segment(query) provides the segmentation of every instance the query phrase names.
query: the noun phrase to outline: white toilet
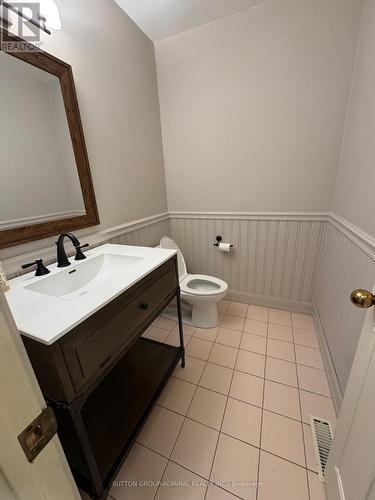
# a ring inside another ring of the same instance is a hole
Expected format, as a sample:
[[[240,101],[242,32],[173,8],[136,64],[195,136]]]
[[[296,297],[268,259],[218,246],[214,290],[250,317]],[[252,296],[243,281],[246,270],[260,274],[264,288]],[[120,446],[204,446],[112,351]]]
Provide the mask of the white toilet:
[[[177,257],[178,261],[179,278],[181,293],[181,297],[183,306],[188,306],[190,313],[192,326],[200,328],[209,328],[217,326],[219,322],[217,303],[226,296],[228,289],[228,284],[224,281],[218,278],[210,276],[197,274],[188,274],[184,258],[180,249],[173,239],[165,235],[160,242],[160,248],[175,249],[178,251]]]

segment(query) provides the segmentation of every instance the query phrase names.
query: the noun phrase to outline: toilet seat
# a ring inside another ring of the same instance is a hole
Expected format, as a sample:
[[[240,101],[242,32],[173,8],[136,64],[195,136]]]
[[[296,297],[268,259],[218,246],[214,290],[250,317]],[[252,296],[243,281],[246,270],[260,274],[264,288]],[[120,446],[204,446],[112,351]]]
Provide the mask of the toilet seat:
[[[173,249],[177,250],[177,254],[180,286],[181,292],[188,295],[197,296],[204,296],[206,297],[219,295],[227,291],[228,287],[226,282],[218,278],[212,276],[196,274],[188,274],[185,261],[182,252],[174,240],[168,236],[164,236],[160,241],[160,246],[163,248]]]
[[[181,302],[186,308],[184,321],[197,328],[215,328],[219,323],[219,317],[217,305],[219,301],[224,299],[228,291],[228,284],[224,281],[218,278],[211,276],[199,274],[188,274],[184,258],[180,249],[173,239],[167,236],[163,236],[160,241],[160,247],[163,248],[177,250],[177,257],[179,278]]]
[[[194,274],[187,274],[180,283],[180,288],[182,292],[189,295],[202,296],[212,296],[219,295],[226,291],[228,287],[226,282],[218,278],[206,275]]]

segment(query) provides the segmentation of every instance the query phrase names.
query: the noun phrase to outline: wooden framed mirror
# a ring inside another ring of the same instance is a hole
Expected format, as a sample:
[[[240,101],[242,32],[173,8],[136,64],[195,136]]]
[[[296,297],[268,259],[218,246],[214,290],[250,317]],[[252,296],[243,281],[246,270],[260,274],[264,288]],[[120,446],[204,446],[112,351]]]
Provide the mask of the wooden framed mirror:
[[[8,32],[0,27],[0,142],[1,146],[0,167],[0,248],[16,245],[58,234],[65,231],[78,229],[99,224],[99,218],[71,66]]]

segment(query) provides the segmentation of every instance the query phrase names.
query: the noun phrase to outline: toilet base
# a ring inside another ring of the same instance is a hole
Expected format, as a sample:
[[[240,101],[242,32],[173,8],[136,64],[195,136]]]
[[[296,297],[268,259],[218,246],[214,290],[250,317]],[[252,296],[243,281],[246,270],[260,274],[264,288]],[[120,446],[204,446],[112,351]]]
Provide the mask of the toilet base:
[[[186,301],[182,299],[182,319],[184,324],[187,324],[197,328],[211,328],[216,327],[219,323],[219,318],[217,306],[217,303],[194,303],[194,307]],[[170,319],[177,320],[177,310],[175,302],[173,302],[165,309],[162,315]]]
[[[178,321],[177,308],[175,301],[174,301],[162,312],[161,316],[165,317],[174,321]],[[192,311],[188,304],[183,304],[181,300],[182,312],[181,310],[183,324],[187,325],[192,326]]]
[[[217,306],[217,302],[209,303],[205,303],[195,303],[192,307],[192,326],[199,328],[211,328],[216,327],[219,323],[219,318]]]

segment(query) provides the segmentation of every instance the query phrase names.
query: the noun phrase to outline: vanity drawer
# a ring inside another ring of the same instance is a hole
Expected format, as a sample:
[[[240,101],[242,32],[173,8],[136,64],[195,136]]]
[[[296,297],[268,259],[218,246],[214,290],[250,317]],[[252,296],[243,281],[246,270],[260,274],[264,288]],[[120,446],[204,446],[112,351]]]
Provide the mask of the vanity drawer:
[[[151,322],[169,302],[176,291],[178,284],[176,266],[176,259],[172,258],[119,297],[103,308],[74,329],[61,340],[61,348],[75,391],[79,391],[89,379],[106,367],[111,360],[125,351],[130,347],[136,338],[140,336]]]

